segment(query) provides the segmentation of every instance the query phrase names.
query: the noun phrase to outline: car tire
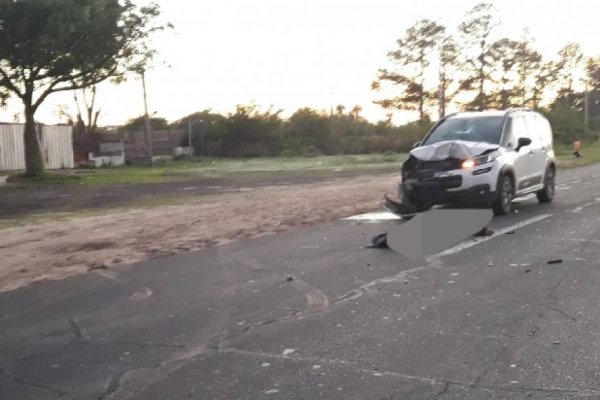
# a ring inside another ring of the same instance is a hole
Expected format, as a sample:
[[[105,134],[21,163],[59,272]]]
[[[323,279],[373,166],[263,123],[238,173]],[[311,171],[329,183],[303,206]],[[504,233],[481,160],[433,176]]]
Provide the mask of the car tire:
[[[492,208],[495,215],[504,215],[509,214],[512,210],[512,201],[514,197],[514,186],[512,178],[509,174],[504,174],[500,176],[498,181],[496,198],[492,204]]]
[[[548,167],[545,175],[544,182],[544,188],[536,193],[539,203],[549,203],[552,201],[555,194],[555,171],[554,167]]]

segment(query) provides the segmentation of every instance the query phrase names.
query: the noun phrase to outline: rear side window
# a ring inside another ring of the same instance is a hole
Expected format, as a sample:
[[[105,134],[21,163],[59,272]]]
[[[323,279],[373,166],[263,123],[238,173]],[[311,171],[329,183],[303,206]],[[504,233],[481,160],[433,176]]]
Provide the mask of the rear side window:
[[[513,146],[516,144],[519,138],[530,138],[529,133],[527,125],[523,116],[518,116],[512,120],[511,127],[512,138],[512,142]]]
[[[547,145],[552,143],[552,134],[549,122],[545,118],[540,115],[531,114],[526,116],[526,120],[529,131],[529,134],[532,141],[540,143],[542,145]]]
[[[529,135],[530,139],[534,142],[541,143],[545,140],[543,140],[544,134],[543,136],[543,131],[540,119],[536,116],[532,114],[525,117],[526,123],[528,127]]]
[[[536,116],[541,137],[541,140],[543,144],[551,144],[552,142],[552,132],[551,127],[547,119],[541,116]]]

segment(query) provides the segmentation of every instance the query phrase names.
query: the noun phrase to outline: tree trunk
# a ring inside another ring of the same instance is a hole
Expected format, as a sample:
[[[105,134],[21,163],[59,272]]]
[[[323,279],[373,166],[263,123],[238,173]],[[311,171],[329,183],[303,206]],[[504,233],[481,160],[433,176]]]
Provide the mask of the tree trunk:
[[[34,118],[35,110],[31,105],[25,104],[25,117],[24,138],[25,150],[26,172],[26,176],[31,177],[42,177],[45,173],[44,161],[39,140],[37,135],[35,122]]]
[[[479,60],[480,64],[479,65],[479,98],[478,111],[483,111],[485,108],[485,104],[484,97],[485,99],[484,89],[485,75],[484,71],[485,65],[485,41],[482,41],[480,45],[481,55],[480,53]]]
[[[483,64],[481,64],[480,73],[479,97],[478,111],[484,111],[485,107],[484,102],[484,79],[485,81],[483,70]]]
[[[438,97],[439,117],[440,119],[444,117],[446,112],[446,94],[445,96],[446,88],[446,78],[445,73],[443,70],[440,72],[440,76],[439,80],[440,82],[438,90]]]

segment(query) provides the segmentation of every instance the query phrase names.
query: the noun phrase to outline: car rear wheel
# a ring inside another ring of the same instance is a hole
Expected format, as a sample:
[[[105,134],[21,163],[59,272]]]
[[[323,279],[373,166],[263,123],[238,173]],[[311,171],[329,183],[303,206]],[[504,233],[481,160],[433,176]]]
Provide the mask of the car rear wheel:
[[[548,203],[552,201],[555,193],[555,170],[552,166],[547,168],[544,185],[543,189],[536,193],[539,203]]]
[[[492,208],[495,215],[502,215],[509,214],[512,210],[512,201],[514,197],[514,187],[512,179],[509,174],[503,174],[499,180],[497,188],[497,196],[496,200],[492,204]]]

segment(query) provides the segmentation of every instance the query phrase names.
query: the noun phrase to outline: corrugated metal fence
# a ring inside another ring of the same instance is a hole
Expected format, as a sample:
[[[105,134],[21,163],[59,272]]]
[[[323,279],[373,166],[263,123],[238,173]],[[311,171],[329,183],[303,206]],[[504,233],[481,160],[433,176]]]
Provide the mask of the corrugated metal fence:
[[[24,126],[19,124],[13,125],[0,125],[0,171],[25,169],[25,164],[24,143],[23,132]]]
[[[72,127],[63,125],[55,126],[49,126],[43,125],[41,128],[41,139],[42,151],[46,168],[51,169],[74,168],[72,137]],[[24,124],[0,124],[0,171],[15,170],[20,170],[25,169],[25,149],[23,136]]]

